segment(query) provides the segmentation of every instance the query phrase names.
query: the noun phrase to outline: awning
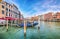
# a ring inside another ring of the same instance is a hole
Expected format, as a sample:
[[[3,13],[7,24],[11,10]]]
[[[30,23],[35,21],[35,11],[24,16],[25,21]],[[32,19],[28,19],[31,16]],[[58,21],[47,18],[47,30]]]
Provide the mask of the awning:
[[[19,18],[19,20],[24,20],[21,18]]]
[[[15,18],[9,17],[5,17],[5,20],[17,20]]]
[[[14,18],[10,17],[6,17],[4,18],[0,18],[0,20],[22,20],[24,19],[18,18]]]
[[[0,18],[0,20],[6,20],[4,18]]]
[[[24,20],[20,18],[19,18],[15,18],[15,20]]]

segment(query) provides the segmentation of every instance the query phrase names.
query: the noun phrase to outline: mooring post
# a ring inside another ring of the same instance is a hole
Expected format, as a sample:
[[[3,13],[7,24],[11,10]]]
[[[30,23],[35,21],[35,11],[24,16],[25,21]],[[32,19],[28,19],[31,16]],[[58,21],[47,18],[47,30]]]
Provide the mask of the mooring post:
[[[12,30],[12,19],[11,21],[11,26],[10,24]]]
[[[8,18],[7,21],[7,27],[6,25],[7,28],[7,32],[8,30]]]
[[[26,34],[26,20],[24,20],[24,37]]]

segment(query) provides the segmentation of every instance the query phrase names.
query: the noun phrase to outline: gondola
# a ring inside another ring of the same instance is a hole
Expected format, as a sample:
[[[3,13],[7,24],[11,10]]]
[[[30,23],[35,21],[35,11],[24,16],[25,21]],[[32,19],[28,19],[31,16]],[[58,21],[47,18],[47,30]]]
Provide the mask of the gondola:
[[[27,22],[26,25],[28,27],[30,27],[38,25],[38,22],[32,22],[34,23]],[[21,26],[19,27],[24,27],[24,23],[21,23],[17,25]]]

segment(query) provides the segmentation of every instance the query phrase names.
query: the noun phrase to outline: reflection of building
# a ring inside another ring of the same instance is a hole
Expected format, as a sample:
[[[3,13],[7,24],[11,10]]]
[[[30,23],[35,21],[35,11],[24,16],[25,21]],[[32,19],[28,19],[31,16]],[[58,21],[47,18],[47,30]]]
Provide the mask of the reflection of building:
[[[3,0],[0,4],[0,18],[4,17],[2,18],[7,17],[8,17],[17,18],[15,19],[19,18],[21,13],[20,12],[17,7],[13,4],[10,4],[4,1]],[[16,22],[15,20],[14,22]]]

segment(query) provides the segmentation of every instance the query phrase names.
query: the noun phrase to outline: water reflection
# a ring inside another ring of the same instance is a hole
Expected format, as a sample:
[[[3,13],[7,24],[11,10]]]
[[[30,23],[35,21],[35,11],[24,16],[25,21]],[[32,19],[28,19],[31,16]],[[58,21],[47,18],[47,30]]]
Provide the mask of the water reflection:
[[[58,39],[59,38],[60,39],[59,35],[60,37],[60,30],[59,32],[60,29],[59,30],[60,27],[60,26],[59,26],[60,24],[58,24],[60,23],[60,22],[58,23],[59,22],[45,22],[41,21],[40,24],[40,29],[38,29],[38,24],[37,27],[31,28],[27,28],[26,39]],[[59,28],[57,28],[58,26]]]
[[[9,26],[9,31],[7,33],[5,27],[3,30],[3,27],[0,27],[0,39],[60,39],[60,22],[45,22],[41,21],[40,24],[40,29],[38,29],[38,25],[34,27],[28,27],[26,31],[26,34],[24,34],[24,29],[22,28],[11,27],[11,29]],[[3,32],[3,33],[2,34],[2,32]]]
[[[57,28],[58,26],[60,28],[60,22],[43,22],[42,21],[43,25],[41,23],[40,30],[40,35],[41,39],[60,39],[60,36],[59,38],[60,34],[60,29]]]
[[[26,39],[26,32],[24,35],[24,39]]]

